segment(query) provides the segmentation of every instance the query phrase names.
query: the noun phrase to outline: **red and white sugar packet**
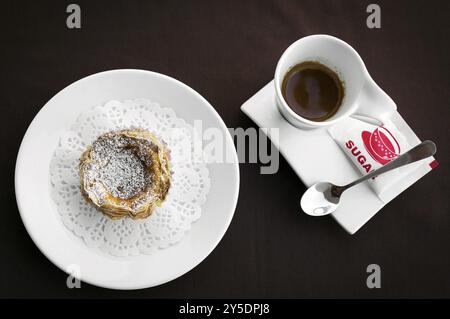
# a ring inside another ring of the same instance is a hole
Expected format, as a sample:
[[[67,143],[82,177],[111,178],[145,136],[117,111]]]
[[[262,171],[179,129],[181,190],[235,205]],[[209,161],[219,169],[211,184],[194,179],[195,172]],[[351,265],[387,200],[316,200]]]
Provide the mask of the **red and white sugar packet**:
[[[339,122],[335,125],[328,129],[329,133],[342,150],[351,161],[355,168],[364,174],[377,169],[410,149],[421,142],[411,129],[404,121],[396,121],[394,117],[389,117],[383,118],[383,125],[376,125],[354,118],[350,117]],[[437,161],[431,157],[418,162],[397,169],[376,177],[368,181],[370,185],[379,198],[386,204],[419,178],[438,165]]]

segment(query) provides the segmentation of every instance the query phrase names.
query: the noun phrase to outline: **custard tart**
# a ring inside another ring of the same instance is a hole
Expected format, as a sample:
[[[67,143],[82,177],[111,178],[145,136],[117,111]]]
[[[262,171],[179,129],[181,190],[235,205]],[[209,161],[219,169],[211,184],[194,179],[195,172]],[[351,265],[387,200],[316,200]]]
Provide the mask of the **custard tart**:
[[[148,131],[140,129],[126,129],[106,133],[97,138],[83,153],[80,159],[79,169],[82,192],[86,199],[105,214],[113,219],[117,219],[128,216],[134,219],[141,219],[149,216],[165,200],[171,184],[170,161],[170,153],[165,143]]]

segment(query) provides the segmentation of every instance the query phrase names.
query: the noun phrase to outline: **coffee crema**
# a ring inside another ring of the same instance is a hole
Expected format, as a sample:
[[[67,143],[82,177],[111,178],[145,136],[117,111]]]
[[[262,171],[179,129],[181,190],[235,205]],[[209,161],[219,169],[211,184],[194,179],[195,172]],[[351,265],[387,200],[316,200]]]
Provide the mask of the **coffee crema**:
[[[344,97],[344,86],[338,75],[328,67],[316,61],[306,61],[292,67],[285,75],[282,84],[282,93],[286,102],[293,111],[300,116],[309,120],[320,122],[328,119],[334,115],[338,110]]]

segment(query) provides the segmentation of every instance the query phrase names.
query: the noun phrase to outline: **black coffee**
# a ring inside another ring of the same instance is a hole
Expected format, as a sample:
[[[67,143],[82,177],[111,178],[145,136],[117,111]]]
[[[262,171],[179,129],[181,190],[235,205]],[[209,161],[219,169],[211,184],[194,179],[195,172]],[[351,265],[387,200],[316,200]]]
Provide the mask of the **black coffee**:
[[[296,113],[302,117],[314,121],[323,121],[333,116],[338,110],[342,102],[344,95],[344,89],[343,84],[336,73],[319,62],[307,61],[296,65],[289,70],[285,76],[282,83],[282,93],[285,100],[291,109]]]

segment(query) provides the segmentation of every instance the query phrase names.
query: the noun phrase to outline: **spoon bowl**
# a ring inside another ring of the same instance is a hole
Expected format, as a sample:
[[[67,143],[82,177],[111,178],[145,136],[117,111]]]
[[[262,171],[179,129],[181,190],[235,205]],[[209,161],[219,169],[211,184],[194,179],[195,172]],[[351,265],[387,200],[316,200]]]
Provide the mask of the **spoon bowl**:
[[[323,216],[331,213],[335,211],[338,206],[340,198],[332,195],[331,191],[334,185],[328,182],[319,182],[310,187],[303,195],[300,202],[302,210],[307,214],[313,216]]]

